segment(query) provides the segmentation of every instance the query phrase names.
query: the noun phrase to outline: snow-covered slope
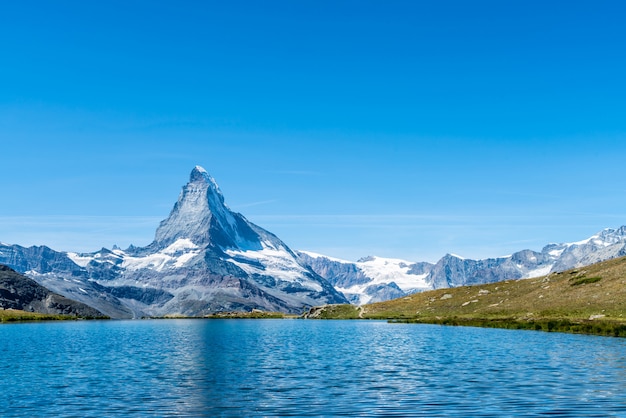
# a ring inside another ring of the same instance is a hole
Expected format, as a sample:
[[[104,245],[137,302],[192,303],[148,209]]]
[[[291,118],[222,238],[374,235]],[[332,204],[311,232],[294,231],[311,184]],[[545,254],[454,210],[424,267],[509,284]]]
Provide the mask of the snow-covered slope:
[[[375,257],[368,257],[355,262],[341,260],[305,251],[299,252],[300,259],[315,271],[329,281],[353,303],[360,304],[397,298],[413,292],[435,289],[494,282],[505,280],[538,277],[554,271],[560,271],[626,255],[626,225],[618,229],[606,229],[585,240],[572,243],[550,244],[544,247],[541,252],[523,250],[506,257],[478,260],[467,259],[457,255],[447,254],[435,264],[413,262]]]
[[[307,251],[299,251],[298,254],[302,261],[322,276],[326,278],[353,303],[360,305],[400,297],[408,293],[432,289],[430,285],[426,282],[427,272],[432,265],[428,263],[414,263],[403,260],[377,257],[372,256],[360,259],[357,263],[329,257]]]

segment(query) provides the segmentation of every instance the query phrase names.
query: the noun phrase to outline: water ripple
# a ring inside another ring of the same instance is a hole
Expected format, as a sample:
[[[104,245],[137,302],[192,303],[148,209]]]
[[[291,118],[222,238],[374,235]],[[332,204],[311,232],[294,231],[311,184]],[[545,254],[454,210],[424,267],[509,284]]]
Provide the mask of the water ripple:
[[[166,321],[115,321],[4,325],[0,327],[0,371],[3,377],[0,386],[4,399],[0,407],[0,417],[197,416],[459,416],[492,417],[513,416],[626,416],[626,340],[608,338],[534,332],[384,323],[372,321],[205,320],[170,320]]]

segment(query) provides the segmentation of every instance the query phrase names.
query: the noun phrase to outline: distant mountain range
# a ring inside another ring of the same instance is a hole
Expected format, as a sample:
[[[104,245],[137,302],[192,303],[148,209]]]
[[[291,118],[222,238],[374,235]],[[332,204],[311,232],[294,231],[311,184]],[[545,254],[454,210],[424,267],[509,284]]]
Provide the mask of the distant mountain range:
[[[434,264],[376,257],[367,257],[356,262],[352,262],[303,251],[298,252],[300,259],[320,275],[326,278],[354,304],[363,304],[384,301],[420,291],[496,282],[511,279],[531,278],[546,275],[550,273],[588,265],[626,255],[626,225],[616,229],[606,229],[584,240],[572,243],[550,244],[544,247],[542,251],[522,250],[509,256],[479,260],[466,259],[456,255],[448,254]]]
[[[413,294],[392,300],[363,305],[358,307],[346,305],[327,305],[313,308],[303,317],[313,319],[390,319],[404,322],[475,326],[564,332],[626,337],[626,285],[626,257],[619,257],[590,265],[552,273],[541,277],[482,284],[469,287],[446,288]]]
[[[225,311],[249,311],[253,309],[299,314],[311,306],[348,302],[361,304],[387,300],[426,290],[532,277],[626,255],[626,227],[605,230],[583,241],[565,244],[550,244],[540,252],[524,250],[507,257],[481,260],[471,260],[448,254],[435,264],[371,257],[352,262],[304,251],[294,252],[276,236],[229,209],[215,180],[202,167],[197,166],[193,170],[169,216],[157,228],[154,241],[146,247],[112,248],[84,254],[56,251],[44,246],[23,247],[16,245],[0,244],[0,263],[28,276],[52,291],[88,305],[113,318],[175,315],[196,316]]]

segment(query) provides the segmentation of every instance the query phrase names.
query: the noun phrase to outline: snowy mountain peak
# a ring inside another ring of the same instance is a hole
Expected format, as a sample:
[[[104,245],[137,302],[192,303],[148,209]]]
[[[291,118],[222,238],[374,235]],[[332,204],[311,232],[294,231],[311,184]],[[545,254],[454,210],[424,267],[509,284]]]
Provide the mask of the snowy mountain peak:
[[[200,188],[206,188],[214,195],[215,199],[215,203],[220,206],[224,206],[224,199],[221,191],[217,183],[213,177],[200,165],[195,166],[190,175],[190,179],[188,185],[193,184]]]
[[[207,174],[208,174],[207,170],[202,167],[203,166],[197,165],[196,165],[192,171],[192,176],[194,173]]]
[[[168,218],[161,222],[155,234],[155,243],[159,248],[164,248],[182,238],[189,239],[197,245],[207,244],[213,241],[218,234],[222,238],[228,238],[225,246],[231,246],[241,240],[238,231],[240,224],[236,217],[224,203],[224,198],[217,184],[204,168],[196,166],[191,173],[189,182],[184,186],[175,205]]]
[[[606,228],[591,238],[597,238],[610,243],[618,242],[624,240],[626,237],[626,226],[623,226],[617,229],[610,228]]]
[[[455,258],[461,260],[465,260],[466,258],[456,254],[452,253],[447,253],[444,258]]]
[[[210,181],[211,177],[207,171],[203,168],[200,166],[195,166],[190,175],[190,178],[189,182],[194,183],[207,183]]]
[[[205,183],[209,185],[213,184],[215,186],[219,189],[215,181],[211,175],[201,166],[198,165],[191,171],[189,183]]]

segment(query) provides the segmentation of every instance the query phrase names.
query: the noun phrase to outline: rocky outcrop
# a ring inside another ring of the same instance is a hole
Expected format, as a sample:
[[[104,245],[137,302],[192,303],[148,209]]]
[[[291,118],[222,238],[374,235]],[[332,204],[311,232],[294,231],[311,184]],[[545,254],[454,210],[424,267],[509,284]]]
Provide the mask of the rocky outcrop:
[[[60,314],[91,318],[104,317],[105,315],[94,308],[52,292],[31,279],[20,274],[6,266],[0,264],[0,307],[3,309],[12,309],[49,314]]]

